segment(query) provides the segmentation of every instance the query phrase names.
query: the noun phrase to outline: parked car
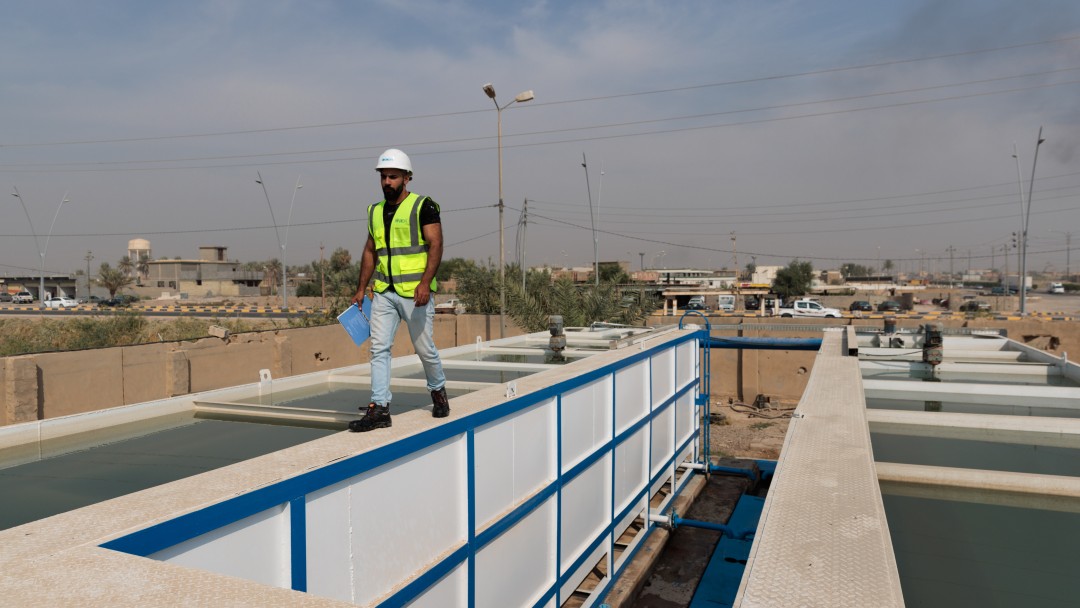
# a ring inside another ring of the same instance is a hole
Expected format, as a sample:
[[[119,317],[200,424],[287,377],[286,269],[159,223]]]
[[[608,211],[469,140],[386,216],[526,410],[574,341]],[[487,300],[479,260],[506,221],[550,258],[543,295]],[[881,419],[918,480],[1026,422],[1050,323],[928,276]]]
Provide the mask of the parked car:
[[[5,291],[4,292],[0,292],[0,302],[12,302],[13,300],[13,296],[9,293]]]
[[[437,304],[434,308],[435,313],[440,314],[463,314],[465,311],[465,306],[459,299],[453,298],[443,303]]]
[[[853,301],[849,307],[849,311],[854,312],[873,312],[873,307],[869,301]]]
[[[878,304],[877,309],[878,312],[901,312],[901,306],[898,302],[891,300],[887,300]]]
[[[67,308],[73,308],[79,305],[74,299],[63,296],[55,296],[45,301],[44,304],[46,308],[60,309]]]
[[[838,309],[823,307],[820,303],[808,298],[804,298],[794,301],[788,306],[780,308],[778,312],[781,317],[811,317],[840,318],[842,315]]]
[[[971,300],[962,303],[958,308],[959,311],[966,312],[983,312],[991,310],[991,306],[986,302],[977,300]]]
[[[26,304],[33,303],[35,299],[33,295],[28,291],[24,291],[17,292],[13,297],[13,303],[19,303]]]
[[[708,310],[708,308],[705,304],[705,300],[704,296],[692,296],[684,309],[689,310]]]
[[[117,296],[115,297],[103,300],[97,304],[101,307],[129,307],[131,302],[123,296]]]
[[[1010,295],[1018,295],[1018,289],[1010,286],[1007,290],[1002,286],[995,286],[990,289],[989,295],[999,296]]]

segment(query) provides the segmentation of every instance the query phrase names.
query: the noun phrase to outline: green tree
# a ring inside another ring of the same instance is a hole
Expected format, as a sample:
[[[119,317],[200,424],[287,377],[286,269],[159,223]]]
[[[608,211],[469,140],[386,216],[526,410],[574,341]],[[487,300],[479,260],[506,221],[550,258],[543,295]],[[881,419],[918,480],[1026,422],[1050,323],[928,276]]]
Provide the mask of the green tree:
[[[115,296],[117,291],[134,284],[134,279],[119,269],[114,269],[106,262],[101,264],[96,282],[109,291],[110,298]]]
[[[541,331],[547,328],[549,315],[562,315],[565,327],[584,327],[600,322],[628,325],[638,324],[657,308],[657,303],[653,297],[639,297],[637,290],[622,290],[616,283],[605,282],[597,286],[593,284],[576,284],[567,276],[554,281],[529,281],[527,276],[527,290],[522,293],[520,279],[507,285],[507,313],[516,324],[528,331]]]
[[[778,271],[772,287],[773,292],[786,299],[792,297],[802,296],[809,292],[813,282],[813,267],[809,261],[800,261],[796,259],[787,266]]]
[[[477,264],[472,260],[456,257],[457,258],[444,259],[441,263],[436,275],[437,281],[445,281],[458,276],[475,268]]]
[[[613,262],[599,264],[599,269],[600,283],[626,284],[631,282],[629,274],[625,272],[620,264]]]
[[[865,277],[872,274],[870,269],[863,265],[852,263],[846,263],[841,266],[840,270],[841,274],[845,279],[849,277]]]
[[[894,262],[890,259],[886,259],[882,266],[882,270],[887,273],[891,271],[894,267]]]
[[[337,247],[332,253],[330,257],[330,269],[334,272],[339,272],[345,270],[352,264],[352,260],[350,252],[346,249],[342,247]]]

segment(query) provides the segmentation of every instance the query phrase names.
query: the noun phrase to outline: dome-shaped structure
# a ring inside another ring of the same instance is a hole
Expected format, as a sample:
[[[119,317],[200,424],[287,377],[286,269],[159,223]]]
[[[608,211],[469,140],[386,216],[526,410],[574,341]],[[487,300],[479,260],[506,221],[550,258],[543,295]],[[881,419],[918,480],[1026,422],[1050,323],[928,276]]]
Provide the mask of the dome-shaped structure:
[[[148,251],[151,249],[151,245],[149,241],[145,239],[139,238],[129,240],[127,248],[129,251],[136,250],[143,250]]]

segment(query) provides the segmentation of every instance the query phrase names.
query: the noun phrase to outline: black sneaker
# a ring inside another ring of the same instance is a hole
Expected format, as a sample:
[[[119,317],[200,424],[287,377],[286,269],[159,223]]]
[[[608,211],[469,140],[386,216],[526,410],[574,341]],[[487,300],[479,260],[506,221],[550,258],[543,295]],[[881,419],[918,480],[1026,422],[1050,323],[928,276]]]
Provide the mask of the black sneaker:
[[[373,402],[369,404],[363,417],[358,420],[354,420],[349,423],[349,430],[353,432],[365,432],[380,428],[387,428],[392,426],[392,422],[389,410],[389,403],[385,406],[379,406]]]
[[[433,403],[432,416],[436,418],[443,418],[448,416],[450,412],[450,409],[445,388],[441,388],[431,392],[431,395]]]

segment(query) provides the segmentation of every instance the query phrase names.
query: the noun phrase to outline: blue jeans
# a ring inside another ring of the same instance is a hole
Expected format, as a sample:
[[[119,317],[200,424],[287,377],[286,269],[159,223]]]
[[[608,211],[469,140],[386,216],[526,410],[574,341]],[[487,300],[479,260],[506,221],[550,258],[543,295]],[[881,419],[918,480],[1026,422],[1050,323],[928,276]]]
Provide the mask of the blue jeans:
[[[371,308],[370,328],[371,332],[371,376],[372,402],[382,406],[388,405],[393,398],[390,390],[391,370],[391,349],[396,331],[401,321],[406,323],[416,352],[423,365],[427,381],[427,390],[434,391],[444,387],[445,376],[433,338],[434,303],[432,298],[424,307],[416,307],[412,297],[401,297],[392,288],[383,293],[375,293]]]

